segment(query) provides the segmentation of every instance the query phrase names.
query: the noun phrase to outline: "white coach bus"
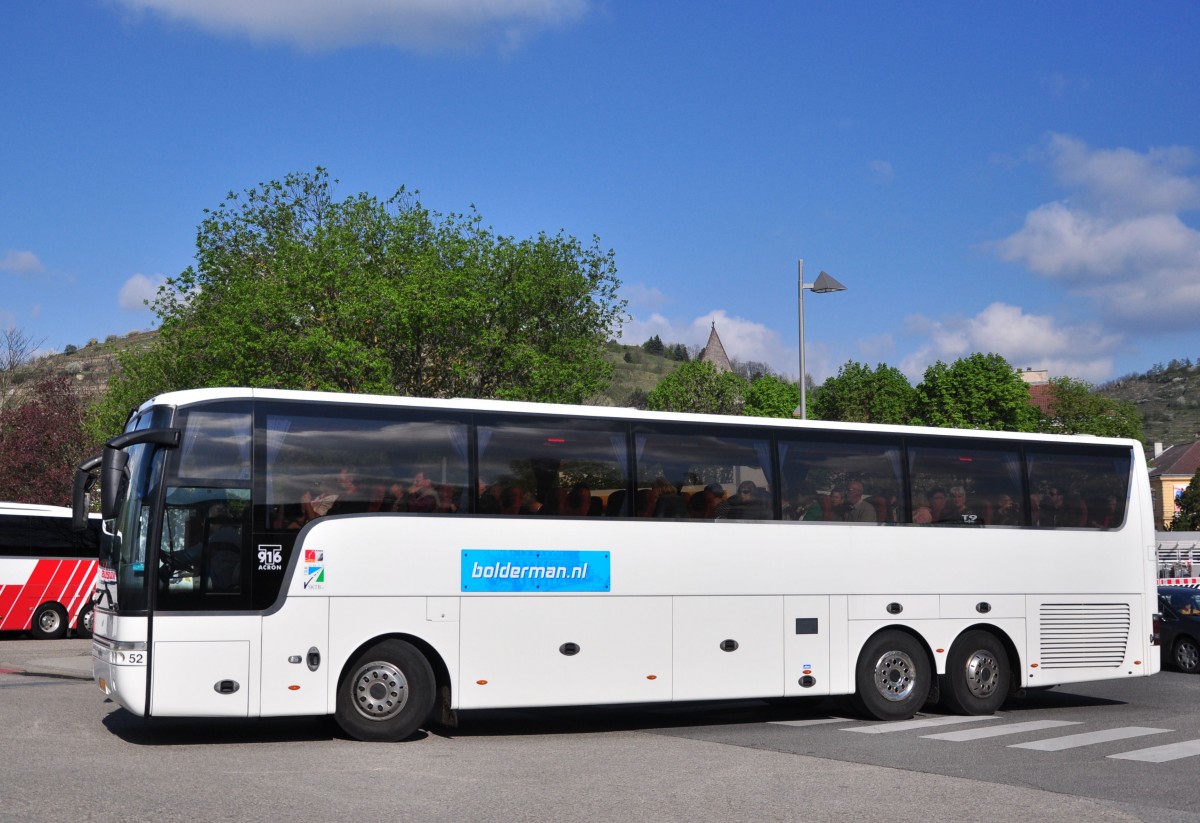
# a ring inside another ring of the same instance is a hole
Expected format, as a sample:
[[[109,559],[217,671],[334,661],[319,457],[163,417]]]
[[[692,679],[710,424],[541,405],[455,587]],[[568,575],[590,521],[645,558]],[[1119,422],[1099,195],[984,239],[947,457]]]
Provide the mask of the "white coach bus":
[[[1157,673],[1155,546],[1147,474],[1139,443],[1123,440],[708,416],[493,401],[446,401],[247,389],[206,389],[166,394],[148,401],[77,479],[76,513],[82,513],[97,464],[106,528],[93,645],[95,679],[104,692],[136,716],[233,716],[334,715],[347,734],[363,740],[400,740],[432,720],[475,709],[848,694],[861,712],[877,719],[906,719],[932,699],[961,713],[992,713],[1011,693],[1059,684]]]

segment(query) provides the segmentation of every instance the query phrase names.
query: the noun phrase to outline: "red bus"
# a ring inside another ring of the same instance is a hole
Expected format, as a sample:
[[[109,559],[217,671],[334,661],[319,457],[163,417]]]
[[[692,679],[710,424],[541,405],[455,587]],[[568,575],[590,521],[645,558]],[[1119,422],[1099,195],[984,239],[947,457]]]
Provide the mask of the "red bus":
[[[73,629],[78,637],[91,637],[92,597],[97,574],[100,527],[99,516],[89,518],[85,531],[73,531],[70,508],[0,502],[0,631],[28,631],[37,639],[60,639]]]

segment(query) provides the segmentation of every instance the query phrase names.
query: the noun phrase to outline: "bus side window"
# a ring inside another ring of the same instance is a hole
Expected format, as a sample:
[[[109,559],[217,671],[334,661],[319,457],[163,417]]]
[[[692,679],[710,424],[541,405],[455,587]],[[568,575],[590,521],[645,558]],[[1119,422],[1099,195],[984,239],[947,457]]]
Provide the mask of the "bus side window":
[[[618,422],[547,416],[538,416],[478,418],[478,441],[479,487],[475,503],[475,513],[489,515],[553,515],[575,517],[602,516],[609,501],[615,498],[619,506],[628,484],[628,451],[627,426]]]
[[[634,516],[661,519],[732,520],[768,520],[776,518],[778,509],[771,472],[770,441],[765,437],[756,437],[738,429],[707,426],[672,427],[663,430],[648,424],[637,426],[634,435],[634,449],[637,456],[636,477],[638,500]]]
[[[1021,463],[1019,450],[999,443],[982,446],[966,441],[949,445],[942,441],[927,441],[914,437],[909,446],[909,473],[912,486],[911,510],[927,507],[932,525],[956,526],[1024,526],[1026,514],[1021,506]]]
[[[883,523],[895,522],[901,515],[898,496],[902,485],[899,439],[864,435],[837,435],[801,433],[778,438],[777,453],[783,487],[783,518],[800,523],[826,522]]]
[[[1128,483],[1132,458],[1130,449],[1117,446],[1102,449],[1094,446],[1085,449],[1069,444],[1038,444],[1026,446],[1026,463],[1029,474],[1030,507],[1034,514],[1033,526],[1044,528],[1070,528],[1117,529],[1124,524],[1129,493]]]

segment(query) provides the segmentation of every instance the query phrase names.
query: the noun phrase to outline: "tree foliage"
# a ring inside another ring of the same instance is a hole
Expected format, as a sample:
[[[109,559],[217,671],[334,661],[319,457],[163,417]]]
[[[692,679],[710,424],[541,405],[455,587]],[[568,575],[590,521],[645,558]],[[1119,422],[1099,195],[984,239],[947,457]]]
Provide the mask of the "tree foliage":
[[[1036,430],[1039,418],[1037,409],[1031,405],[1028,386],[1005,359],[997,354],[975,353],[948,366],[940,360],[926,370],[923,380],[916,388],[916,398],[912,423],[931,426],[1031,432]]]
[[[488,397],[579,403],[605,386],[612,369],[602,356],[602,346],[623,313],[613,253],[561,233],[520,240],[493,234],[477,213],[440,215],[426,209],[402,188],[385,202],[364,193],[337,200],[328,173],[319,169],[229,195],[198,227],[195,265],[167,281],[152,305],[162,324],[155,345],[122,358],[123,373],[96,417],[97,430],[117,430],[131,407],[159,391],[204,386],[237,385],[436,397]]]
[[[40,379],[19,404],[9,402],[0,412],[0,500],[70,506],[75,467],[97,447],[97,442],[85,435],[84,424],[86,403],[76,391],[74,382],[63,374]]]
[[[747,384],[742,378],[732,372],[720,371],[707,361],[693,360],[683,364],[662,379],[648,396],[646,408],[659,411],[686,412],[735,415],[741,413]]]
[[[888,424],[905,424],[909,422],[915,404],[916,392],[905,376],[898,369],[879,363],[873,371],[865,364],[849,361],[839,369],[838,374],[827,379],[812,395],[811,404],[812,417],[823,420]]]
[[[744,392],[745,402],[743,413],[748,416],[788,418],[792,417],[800,402],[800,394],[799,387],[774,375],[764,375],[750,383]]]
[[[1170,531],[1200,531],[1200,468],[1192,478],[1187,489],[1182,494],[1179,499],[1179,508],[1170,525]]]
[[[1042,415],[1038,430],[1050,433],[1073,434],[1085,434],[1142,439],[1141,416],[1135,404],[1109,398],[1094,392],[1092,385],[1083,380],[1068,377],[1050,379],[1050,399],[1047,412]]]

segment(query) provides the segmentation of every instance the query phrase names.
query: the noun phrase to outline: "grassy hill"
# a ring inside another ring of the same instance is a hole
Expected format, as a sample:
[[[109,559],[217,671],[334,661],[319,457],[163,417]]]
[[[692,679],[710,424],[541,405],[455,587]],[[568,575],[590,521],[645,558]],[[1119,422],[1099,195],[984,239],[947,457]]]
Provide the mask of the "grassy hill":
[[[1159,442],[1167,446],[1191,442],[1200,436],[1200,363],[1193,364],[1190,360],[1173,360],[1168,364],[1155,366],[1144,374],[1125,376],[1098,387],[1097,392],[1108,397],[1133,403],[1141,413],[1144,437],[1147,444]]]
[[[1146,443],[1160,442],[1167,446],[1190,442],[1200,436],[1200,362],[1172,360],[1168,365],[1157,365],[1144,374],[1131,374],[1097,387],[1097,392],[1108,397],[1133,403],[1140,410]],[[74,378],[84,394],[91,397],[101,394],[117,368],[116,355],[125,348],[146,346],[157,333],[150,331],[110,337],[102,342],[94,340],[72,352],[52,355],[37,360],[14,375],[13,383],[19,385],[44,373],[66,373]],[[607,390],[588,400],[591,405],[612,406],[638,406],[663,377],[677,369],[681,362],[645,352],[641,346],[608,342],[603,355],[614,365],[613,378]]]

